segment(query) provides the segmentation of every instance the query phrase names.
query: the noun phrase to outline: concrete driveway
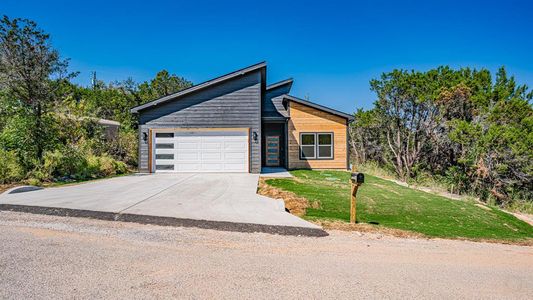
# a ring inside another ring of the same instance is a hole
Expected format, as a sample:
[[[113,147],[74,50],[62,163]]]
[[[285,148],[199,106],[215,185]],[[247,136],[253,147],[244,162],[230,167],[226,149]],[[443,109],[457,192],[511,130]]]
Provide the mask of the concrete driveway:
[[[48,188],[42,190],[13,194],[0,194],[0,204],[4,210],[16,206],[70,209],[84,211],[112,213],[117,214],[113,219],[119,219],[121,215],[135,215],[209,221],[296,227],[315,229],[320,227],[285,212],[283,202],[256,194],[259,175],[249,174],[181,173],[177,174],[140,174],[101,180],[80,184],[60,187]],[[77,215],[71,212],[64,215]]]

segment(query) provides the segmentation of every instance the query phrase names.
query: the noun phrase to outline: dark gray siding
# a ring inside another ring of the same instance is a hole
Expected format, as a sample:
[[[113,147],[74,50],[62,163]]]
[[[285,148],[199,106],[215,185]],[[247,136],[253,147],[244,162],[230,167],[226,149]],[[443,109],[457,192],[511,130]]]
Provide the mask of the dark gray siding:
[[[151,108],[146,109],[139,112],[139,167],[140,171],[148,171],[148,143],[142,140],[142,133],[147,131],[151,128],[173,127],[178,128],[249,128],[258,134],[258,142],[251,141],[250,149],[251,155],[250,164],[252,173],[259,173],[261,166],[261,91],[262,74],[260,70],[258,70],[187,95],[185,95],[174,101],[170,101]]]
[[[288,116],[286,111],[282,104],[282,98],[275,98],[290,92],[291,84],[287,84],[266,91],[262,110],[263,110],[262,116],[265,117],[280,117],[280,118]]]

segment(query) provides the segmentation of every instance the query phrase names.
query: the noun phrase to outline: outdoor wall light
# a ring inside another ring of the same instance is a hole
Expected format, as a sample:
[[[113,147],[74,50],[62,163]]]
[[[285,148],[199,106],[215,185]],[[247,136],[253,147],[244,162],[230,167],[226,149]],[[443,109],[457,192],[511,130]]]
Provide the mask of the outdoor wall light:
[[[146,132],[143,132],[143,141],[146,143],[148,139],[148,136]]]
[[[253,140],[256,144],[258,141],[258,136],[257,132],[253,132],[252,134]]]

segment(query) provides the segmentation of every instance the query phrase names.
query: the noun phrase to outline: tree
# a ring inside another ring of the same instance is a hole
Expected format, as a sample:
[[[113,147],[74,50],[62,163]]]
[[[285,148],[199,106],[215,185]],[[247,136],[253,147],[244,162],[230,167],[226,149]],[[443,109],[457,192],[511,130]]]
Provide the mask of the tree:
[[[0,21],[0,88],[6,89],[15,102],[20,105],[20,114],[27,114],[33,124],[29,133],[32,137],[31,141],[34,145],[36,158],[42,160],[46,142],[46,134],[45,117],[54,100],[52,96],[60,81],[74,76],[76,74],[67,74],[68,61],[61,59],[57,51],[50,46],[49,35],[40,30],[35,22],[25,19],[11,19],[6,16]]]
[[[366,111],[358,109],[354,116],[354,122],[350,123],[349,137],[349,141],[352,151],[352,158],[359,164],[363,164],[369,160],[384,161],[381,140],[383,138],[380,129],[381,124],[376,110],[374,109]]]
[[[497,203],[507,205],[515,199],[533,199],[533,106],[531,102],[533,95],[525,85],[518,85],[513,77],[509,77],[504,68],[499,69],[493,82],[489,70],[473,70],[466,68],[454,70],[446,66],[422,72],[395,70],[384,74],[378,79],[371,81],[371,87],[377,94],[378,99],[374,108],[368,111],[357,111],[351,130],[352,147],[358,161],[373,160],[387,167],[393,167],[401,180],[409,180],[423,174],[443,178],[452,192],[474,194],[484,200],[491,198]]]
[[[428,88],[426,75],[418,72],[408,72],[400,70],[396,70],[381,76],[380,80],[372,80],[370,84],[372,90],[377,93],[378,99],[375,104],[378,113],[381,120],[388,148],[391,152],[393,157],[392,163],[400,179],[405,180],[413,176],[413,168],[419,161],[424,146],[438,123],[436,116],[438,111],[431,101],[431,92]]]
[[[161,70],[156,74],[155,78],[150,81],[146,81],[139,85],[139,92],[144,103],[159,98],[160,98],[179,91],[192,86],[192,82],[189,81],[182,77],[179,77],[174,74],[169,74],[169,72],[165,70]]]

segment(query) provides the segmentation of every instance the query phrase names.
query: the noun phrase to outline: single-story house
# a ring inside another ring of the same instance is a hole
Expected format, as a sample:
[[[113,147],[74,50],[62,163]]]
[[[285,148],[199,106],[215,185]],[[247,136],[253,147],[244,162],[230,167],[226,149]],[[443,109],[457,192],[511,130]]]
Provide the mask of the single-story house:
[[[266,63],[262,62],[213,79],[131,109],[139,117],[139,172],[241,172],[260,173],[262,167],[283,167],[289,169],[311,168],[316,169],[348,169],[348,123],[354,119],[351,115],[290,95],[293,79],[288,79],[268,86],[266,82],[267,68]]]

